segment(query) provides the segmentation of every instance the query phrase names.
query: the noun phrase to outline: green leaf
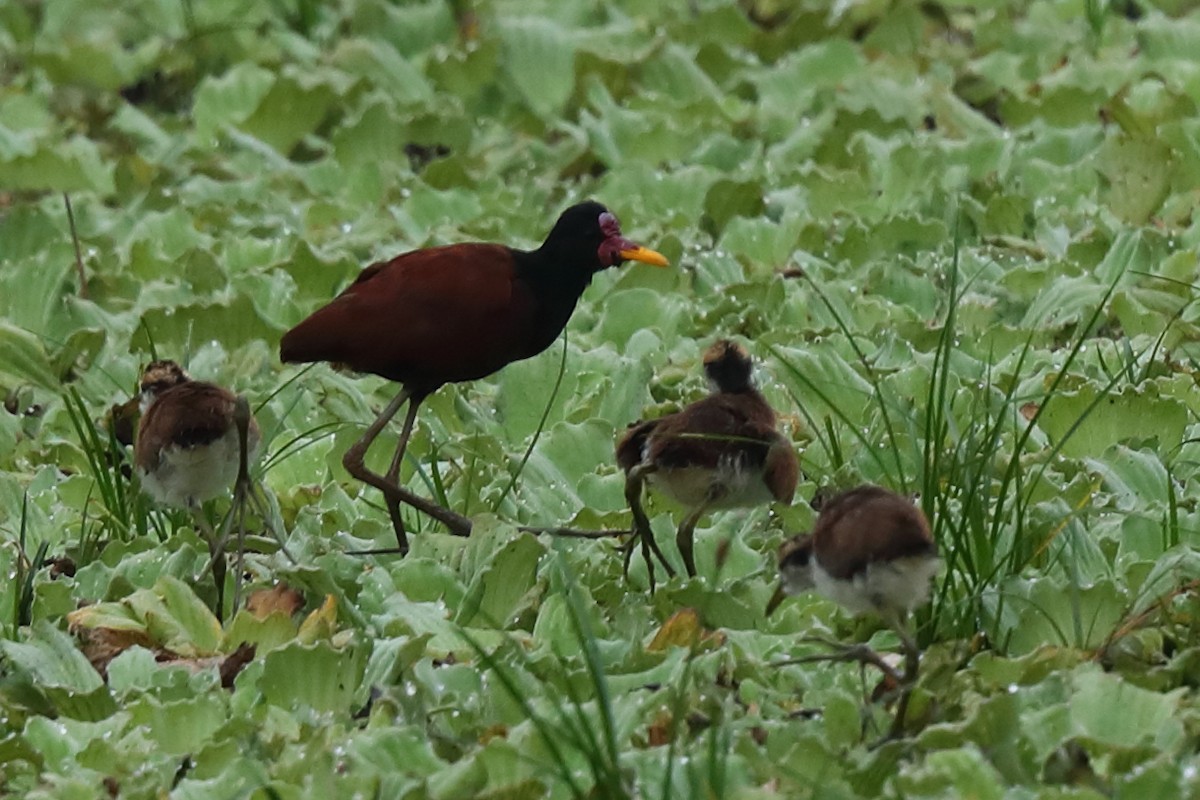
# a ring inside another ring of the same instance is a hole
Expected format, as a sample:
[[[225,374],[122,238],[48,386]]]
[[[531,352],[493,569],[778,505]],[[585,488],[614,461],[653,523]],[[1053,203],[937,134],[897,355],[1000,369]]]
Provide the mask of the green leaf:
[[[181,353],[193,350],[202,342],[221,342],[225,348],[234,348],[256,340],[263,340],[274,335],[269,325],[256,313],[253,302],[245,296],[237,296],[229,302],[201,302],[173,307],[149,309],[143,316],[133,340],[143,351],[149,352],[152,341],[161,352]]]
[[[237,125],[248,119],[260,106],[275,82],[276,76],[269,71],[251,63],[242,63],[236,65],[219,78],[210,78],[203,81],[197,90],[193,111],[196,136],[202,143],[211,144],[225,125]]]
[[[1055,394],[1037,422],[1055,444],[1062,443],[1061,453],[1071,457],[1098,457],[1111,447],[1135,436],[1141,440],[1156,438],[1160,446],[1171,447],[1182,439],[1191,413],[1185,404],[1162,392],[1156,383],[1147,383],[1140,389],[1129,387],[1101,398],[1099,389],[1090,383],[1076,391]],[[1139,426],[1135,431],[1128,424],[1130,419],[1139,419]]]
[[[370,78],[377,86],[386,87],[389,98],[395,102],[410,104],[422,104],[430,101],[434,95],[433,88],[423,74],[390,43],[376,39],[342,39],[331,57],[331,61],[347,72]]]
[[[114,172],[112,164],[104,160],[94,142],[81,137],[73,137],[64,141],[41,144],[33,153],[17,155],[16,149],[29,151],[24,144],[15,149],[10,138],[10,158],[0,156],[0,184],[11,190],[53,191],[58,192],[92,191],[104,196],[114,192]],[[4,146],[0,139],[0,147]]]
[[[356,761],[369,766],[383,774],[401,774],[423,776],[431,776],[445,769],[448,765],[436,756],[428,739],[417,731],[393,728],[384,728],[365,731],[362,735],[355,737],[349,749]]]
[[[218,652],[223,639],[221,624],[188,584],[169,574],[162,574],[151,589],[139,589],[119,602],[95,604],[71,613],[72,624],[95,628],[110,628],[116,630],[143,631],[155,642],[177,654],[189,657],[213,655]]]
[[[763,105],[769,109],[797,108],[797,100],[801,100],[807,94],[824,87],[835,86],[850,77],[860,73],[864,65],[863,57],[854,46],[844,40],[830,39],[795,51],[768,70],[763,70],[759,79]]]
[[[138,69],[139,55],[124,48],[112,29],[80,30],[83,35],[70,38],[51,50],[41,49],[32,61],[47,73],[56,83],[81,85],[90,89],[108,92],[114,92],[134,78]]]
[[[903,770],[897,781],[898,789],[907,796],[922,796],[926,797],[943,796],[970,797],[976,800],[1001,800],[1005,795],[1002,778],[981,751],[974,744],[931,753],[920,763]]]
[[[644,68],[645,89],[657,92],[672,104],[686,104],[706,100],[719,100],[721,95],[720,89],[696,63],[695,54],[674,43],[668,43],[658,55],[647,62]]]
[[[716,238],[733,217],[755,218],[761,214],[765,206],[760,185],[751,181],[740,182],[722,180],[713,184],[706,195],[704,207],[705,213],[712,224],[712,232]]]
[[[1004,583],[999,591],[984,600],[990,616],[1003,609],[1002,617],[992,620],[1007,652],[1018,654],[1028,653],[1047,644],[1066,647],[1091,648],[1100,646],[1113,632],[1124,617],[1128,600],[1109,579],[1082,586],[1070,586],[1061,578],[1038,577],[1030,579],[1011,578]]]
[[[1187,62],[1200,46],[1200,22],[1193,18],[1174,18],[1155,13],[1138,25],[1137,37],[1139,48],[1149,60],[1161,62],[1173,66],[1177,65],[1180,61]]]
[[[253,112],[237,125],[240,129],[262,141],[284,155],[288,155],[300,140],[314,130],[322,121],[337,97],[336,87],[322,83],[315,83],[285,75],[274,81]]]
[[[106,718],[116,710],[116,704],[100,676],[85,657],[76,647],[72,638],[46,621],[37,621],[30,630],[30,637],[23,643],[0,638],[0,651],[19,669],[25,673],[61,714],[81,720],[98,720]]]
[[[263,697],[268,702],[286,709],[304,706],[319,712],[348,713],[359,689],[371,648],[359,642],[338,648],[328,641],[310,644],[293,643],[273,650],[265,656],[263,670],[258,682]]]
[[[145,726],[156,747],[166,753],[180,756],[201,750],[212,742],[214,735],[227,721],[227,701],[223,693],[216,692],[170,702],[161,702],[151,697],[142,697],[126,706],[134,724]]]
[[[211,653],[217,650],[223,636],[220,622],[188,584],[170,575],[164,575],[156,583],[153,591],[162,598],[166,609],[178,626],[180,635],[198,652]],[[162,640],[176,652],[184,653],[169,640]]]
[[[455,622],[462,626],[485,626],[505,629],[512,624],[514,615],[531,589],[535,586],[539,559],[545,552],[544,546],[533,536],[517,533],[493,553],[490,566],[478,573],[468,585],[465,597]]]
[[[57,390],[59,383],[52,371],[46,353],[37,337],[27,331],[0,320],[0,388],[11,389],[30,383],[45,389]]]
[[[1165,694],[1144,689],[1130,683],[1118,675],[1106,674],[1093,666],[1077,673],[1073,682],[1075,690],[1069,701],[1072,722],[1080,734],[1115,747],[1130,748],[1142,745],[1152,745],[1157,748],[1170,748],[1185,735],[1178,713],[1186,689],[1181,689]]]
[[[535,18],[510,18],[504,20],[498,30],[505,52],[505,70],[523,100],[534,113],[548,119],[559,114],[574,91],[575,77],[575,46],[569,34],[550,20]]]
[[[1108,205],[1117,216],[1131,223],[1144,224],[1160,207],[1168,195],[1174,166],[1174,158],[1170,146],[1157,139],[1118,134],[1107,139],[1097,154],[1097,169],[1107,182],[1108,188],[1107,197]]]
[[[77,649],[72,638],[48,622],[40,621],[31,628],[29,639],[24,643],[0,639],[0,648],[12,662],[32,676],[38,684],[48,688],[59,688],[80,693],[87,693],[102,687],[103,680],[87,660]]]
[[[1085,459],[1088,466],[1104,479],[1106,489],[1113,497],[1119,507],[1130,509],[1160,504],[1165,506],[1168,501],[1169,477],[1166,468],[1156,453],[1149,449],[1132,450],[1123,446],[1116,446],[1106,451],[1102,459]]]

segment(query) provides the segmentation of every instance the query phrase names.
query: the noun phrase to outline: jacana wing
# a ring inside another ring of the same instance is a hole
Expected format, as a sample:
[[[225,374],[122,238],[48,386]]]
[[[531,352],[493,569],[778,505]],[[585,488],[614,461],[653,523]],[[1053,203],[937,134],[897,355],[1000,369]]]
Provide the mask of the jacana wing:
[[[651,438],[650,456],[656,464],[666,468],[696,466],[715,469],[722,460],[736,457],[753,466],[762,466],[770,448],[780,436],[774,428],[774,414],[761,398],[748,394],[714,394],[693,403],[680,412],[661,419]]]
[[[763,476],[768,489],[777,501],[787,504],[791,504],[800,476],[800,466],[796,452],[791,443],[783,436],[777,433],[766,458]]]
[[[155,455],[167,446],[188,447],[208,444],[226,434],[232,426],[236,398],[231,392],[217,385],[200,381],[189,381],[161,392],[140,419],[135,445],[135,460],[137,464],[150,465],[155,459]]]
[[[629,426],[616,447],[616,458],[618,464],[624,472],[628,473],[643,460],[647,441],[659,424],[659,420],[652,420],[648,421],[640,421]]]
[[[415,251],[366,269],[340,295],[285,334],[281,342],[281,359],[286,362],[328,361],[404,383],[414,382],[434,389],[441,383],[473,379],[492,373],[510,361],[532,355],[530,342],[535,336],[537,302],[527,287],[517,277],[513,250],[500,245],[462,244]]]
[[[849,491],[832,499],[820,515],[813,534],[823,567],[834,578],[846,580],[863,571],[869,562],[936,554],[936,547],[923,514],[908,499],[880,487],[864,486]]]

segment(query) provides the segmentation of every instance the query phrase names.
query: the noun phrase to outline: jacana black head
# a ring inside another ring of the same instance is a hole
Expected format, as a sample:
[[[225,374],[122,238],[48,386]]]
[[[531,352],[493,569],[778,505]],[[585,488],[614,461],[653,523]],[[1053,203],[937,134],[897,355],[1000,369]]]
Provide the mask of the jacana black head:
[[[667,266],[668,262],[661,254],[632,242],[623,236],[616,216],[602,204],[594,201],[586,201],[569,207],[561,214],[538,252],[548,258],[566,264],[591,264],[594,271],[617,265],[626,260],[633,260],[657,266]]]
[[[706,352],[703,359],[704,367],[712,392],[743,393],[753,389],[753,380],[752,376],[753,364],[747,351],[741,345],[729,340],[722,339],[714,343]]]

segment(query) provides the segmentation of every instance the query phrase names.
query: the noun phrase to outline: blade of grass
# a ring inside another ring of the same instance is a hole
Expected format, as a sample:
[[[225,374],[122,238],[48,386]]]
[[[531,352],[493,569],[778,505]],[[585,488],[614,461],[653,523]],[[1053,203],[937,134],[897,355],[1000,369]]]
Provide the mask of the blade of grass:
[[[566,366],[568,346],[568,331],[564,328],[562,340],[563,344],[559,367],[553,387],[533,435],[515,471],[504,489],[492,505],[492,513],[497,512],[501,505],[515,486],[527,463],[543,431],[549,415],[560,389]]]
[[[900,454],[898,440],[888,407],[888,403],[884,402],[880,387],[881,383],[875,375],[874,370],[858,343],[847,322],[837,310],[824,291],[815,281],[809,272],[805,271],[800,274],[824,305],[854,352],[872,387],[872,392],[883,420],[887,441],[893,456],[901,490],[904,494],[908,492],[908,480],[904,472]]]
[[[772,354],[796,380],[803,384],[807,392],[817,397],[851,432],[854,438],[858,441],[883,473],[888,475],[888,468],[874,446],[872,446],[867,437],[851,419],[846,411],[828,397],[814,381],[809,378],[774,345],[767,347]],[[789,391],[808,423],[811,430],[816,431],[821,428],[799,399]],[[818,436],[819,442],[826,443]]]
[[[261,461],[261,471],[264,475],[281,462],[305,449],[335,434],[339,431],[353,426],[348,423],[339,421],[323,423],[296,434],[282,446],[273,452],[265,459]]]
[[[604,748],[607,756],[606,766],[610,767],[618,783],[620,779],[619,769],[620,753],[616,737],[616,726],[609,689],[602,662],[588,615],[576,588],[577,583],[562,555],[563,542],[555,539],[554,545],[556,552],[555,565],[562,583],[570,612],[569,617],[574,631],[582,647],[584,662],[596,694],[596,701],[601,715]]]
[[[542,742],[549,752],[558,776],[569,789],[572,796],[576,798],[586,798],[586,794],[579,785],[560,745],[561,733],[535,709],[508,670],[495,655],[490,653],[465,629],[461,629],[457,632],[469,645],[486,668],[495,675],[510,698],[520,706],[526,718],[530,721]]]
[[[76,223],[70,198],[68,192],[63,192],[63,198],[68,220],[70,234],[74,250],[74,257],[79,287],[79,297],[86,300],[88,296],[86,277],[81,248]]]
[[[111,432],[106,431],[102,437],[77,390],[71,386],[64,396],[64,403],[70,420],[76,432],[105,511],[102,523],[116,538],[129,540],[140,527],[133,517],[133,508],[129,483],[121,472],[121,464],[124,459],[124,451],[117,446]]]

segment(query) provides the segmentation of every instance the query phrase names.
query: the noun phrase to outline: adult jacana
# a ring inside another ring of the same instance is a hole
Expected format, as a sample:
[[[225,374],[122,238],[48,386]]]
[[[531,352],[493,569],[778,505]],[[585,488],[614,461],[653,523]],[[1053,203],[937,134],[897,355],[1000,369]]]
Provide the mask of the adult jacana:
[[[223,557],[224,540],[235,513],[241,515],[247,498],[267,517],[250,484],[248,465],[256,456],[262,435],[245,399],[216,384],[192,379],[175,361],[161,360],[149,363],[140,382],[141,413],[134,442],[134,467],[142,489],[156,502],[190,511],[209,544],[214,581],[217,591],[217,614],[221,615],[225,569]],[[233,488],[235,504],[219,536],[203,514],[202,504]]]
[[[937,549],[924,514],[909,499],[876,485],[865,485],[838,494],[823,504],[812,534],[797,536],[782,545],[779,558],[780,584],[766,611],[769,616],[785,596],[814,590],[857,615],[874,613],[898,634],[905,654],[905,675],[899,676],[866,646],[838,647],[833,655],[812,657],[803,660],[857,660],[878,666],[905,687],[893,732],[900,732],[908,697],[907,689],[915,680],[919,662],[919,649],[906,623],[910,612],[928,601],[932,579],[940,566]]]
[[[695,576],[694,530],[701,516],[710,510],[756,506],[774,501],[791,503],[799,473],[797,456],[789,441],[778,432],[776,414],[752,382],[753,364],[745,348],[729,340],[719,340],[706,351],[703,360],[712,393],[676,413],[630,426],[616,447],[617,462],[626,473],[626,494],[634,519],[634,535],[641,542],[653,586],[653,569],[648,558],[651,549],[671,575],[673,571],[655,544],[641,501],[643,486],[646,481],[685,507],[687,514],[678,529],[676,540],[688,576]]]
[[[558,337],[595,272],[631,260],[665,267],[666,258],[623,237],[616,216],[600,203],[588,201],[564,210],[540,248],[526,251],[498,244],[468,243],[416,250],[368,267],[340,295],[282,336],[281,360],[288,363],[328,361],[401,383],[401,390],[342,458],[348,473],[383,492],[402,553],[408,550],[407,540],[399,510],[404,502],[443,522],[454,534],[467,535],[471,521],[400,486],[399,470],[421,401],[444,384],[483,378],[510,363],[541,353]],[[363,460],[371,444],[406,401],[408,407],[397,448],[386,475],[367,469]]]

